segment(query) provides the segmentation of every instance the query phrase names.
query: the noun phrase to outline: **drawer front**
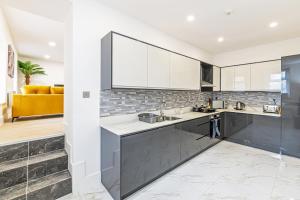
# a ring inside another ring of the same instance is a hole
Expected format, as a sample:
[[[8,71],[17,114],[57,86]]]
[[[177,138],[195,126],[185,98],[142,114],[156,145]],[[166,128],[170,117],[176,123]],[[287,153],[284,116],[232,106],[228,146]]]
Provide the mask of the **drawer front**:
[[[180,156],[180,160],[182,161],[186,160],[200,152],[202,148],[201,145],[202,138],[207,137],[209,137],[210,131],[210,123],[201,124],[197,123],[194,122],[196,121],[190,121],[177,126],[176,125],[176,130],[180,136],[181,140],[180,145],[181,145]]]
[[[180,123],[181,129],[181,130],[187,132],[198,135],[206,135],[210,133],[210,125],[208,116],[207,118],[206,118],[205,116],[205,119],[200,118],[200,119],[188,121],[189,122],[185,122],[181,124]]]

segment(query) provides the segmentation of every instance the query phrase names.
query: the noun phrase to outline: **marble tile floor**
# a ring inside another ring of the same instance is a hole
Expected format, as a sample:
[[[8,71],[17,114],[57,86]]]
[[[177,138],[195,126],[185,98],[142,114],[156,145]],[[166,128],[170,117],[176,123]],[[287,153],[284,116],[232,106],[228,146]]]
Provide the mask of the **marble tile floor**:
[[[223,141],[184,164],[127,198],[126,200],[222,200],[300,200],[300,159],[284,156],[261,150],[225,141]],[[79,197],[73,197],[69,195],[62,198],[59,200],[111,200],[111,198],[105,189],[99,189],[98,193],[89,194]]]

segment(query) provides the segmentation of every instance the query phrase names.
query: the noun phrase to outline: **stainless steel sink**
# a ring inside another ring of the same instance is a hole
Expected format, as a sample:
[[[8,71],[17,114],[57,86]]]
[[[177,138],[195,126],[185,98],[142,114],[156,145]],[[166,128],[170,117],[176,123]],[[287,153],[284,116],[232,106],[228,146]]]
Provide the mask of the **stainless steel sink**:
[[[172,116],[163,116],[164,121],[172,121],[182,119],[177,117]]]
[[[148,123],[154,123],[166,121],[172,121],[182,119],[177,117],[171,116],[163,116],[150,113],[143,113],[138,115],[140,121],[142,121]]]

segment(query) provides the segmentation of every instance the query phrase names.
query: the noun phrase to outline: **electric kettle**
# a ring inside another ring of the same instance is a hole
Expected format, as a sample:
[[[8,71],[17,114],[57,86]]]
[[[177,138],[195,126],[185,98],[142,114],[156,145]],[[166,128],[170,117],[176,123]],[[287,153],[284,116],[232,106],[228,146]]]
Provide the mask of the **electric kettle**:
[[[244,105],[246,104],[240,101],[238,101],[237,100],[235,109],[238,110],[244,110],[246,105]]]

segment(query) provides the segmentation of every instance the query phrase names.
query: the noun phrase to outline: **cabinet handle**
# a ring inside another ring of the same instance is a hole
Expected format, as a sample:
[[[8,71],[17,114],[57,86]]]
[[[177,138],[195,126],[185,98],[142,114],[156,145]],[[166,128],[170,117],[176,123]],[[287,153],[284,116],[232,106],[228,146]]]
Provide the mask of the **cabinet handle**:
[[[205,135],[204,135],[194,140],[199,140],[210,135],[211,134],[207,134]]]
[[[203,125],[209,123],[209,122],[210,121],[199,124],[195,125],[198,127]]]

